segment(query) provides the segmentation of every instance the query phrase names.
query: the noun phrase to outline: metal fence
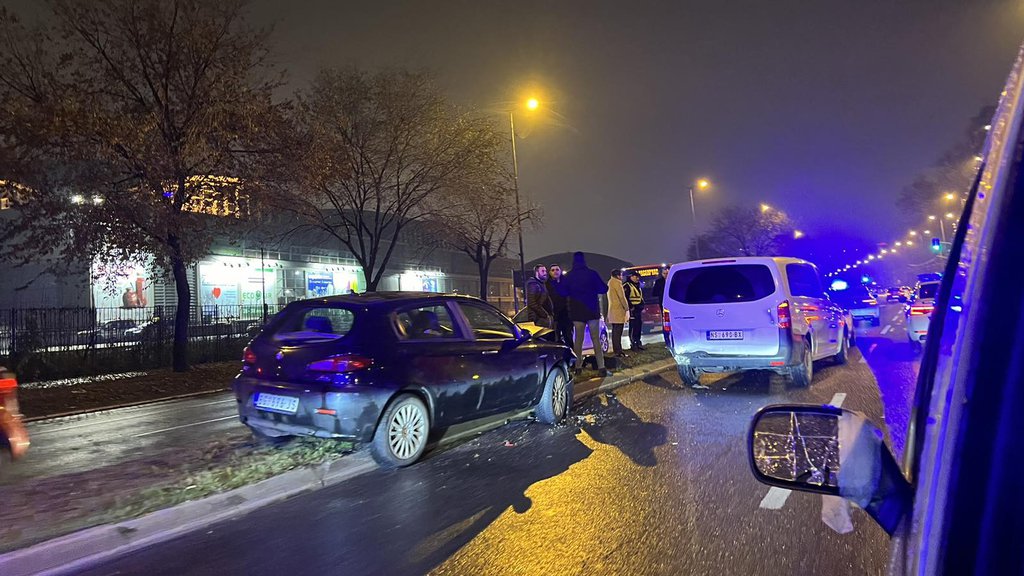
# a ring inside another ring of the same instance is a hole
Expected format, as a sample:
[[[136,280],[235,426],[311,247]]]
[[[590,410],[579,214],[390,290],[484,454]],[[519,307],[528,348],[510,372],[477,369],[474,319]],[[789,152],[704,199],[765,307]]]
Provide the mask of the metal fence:
[[[57,378],[170,366],[176,307],[157,307],[147,308],[64,308],[0,310],[0,361],[15,368],[23,380]],[[195,363],[238,359],[244,345],[262,326],[265,318],[279,311],[281,306],[197,306],[190,307],[188,336],[190,360]]]

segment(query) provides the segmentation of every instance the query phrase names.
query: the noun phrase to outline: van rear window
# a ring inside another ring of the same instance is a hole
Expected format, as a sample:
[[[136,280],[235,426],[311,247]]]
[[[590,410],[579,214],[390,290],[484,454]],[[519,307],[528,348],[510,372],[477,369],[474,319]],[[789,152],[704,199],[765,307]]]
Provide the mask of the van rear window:
[[[283,311],[281,320],[275,323],[273,337],[279,341],[287,341],[295,343],[312,342],[320,342],[338,339],[344,337],[351,330],[355,316],[353,312],[347,308],[319,306],[320,307],[296,307]]]
[[[672,277],[669,289],[669,297],[673,300],[687,304],[711,304],[745,302],[755,301],[766,297],[776,292],[776,285],[769,268],[762,264],[736,264],[690,268],[677,271]]]

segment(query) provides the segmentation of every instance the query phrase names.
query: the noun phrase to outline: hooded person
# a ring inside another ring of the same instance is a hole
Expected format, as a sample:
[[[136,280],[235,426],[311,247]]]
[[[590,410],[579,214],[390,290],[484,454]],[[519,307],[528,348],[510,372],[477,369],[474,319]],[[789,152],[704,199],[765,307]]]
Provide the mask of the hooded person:
[[[603,353],[600,344],[600,307],[599,296],[608,292],[608,287],[597,272],[588,268],[583,252],[575,252],[573,256],[573,265],[571,270],[557,286],[558,293],[566,298],[569,316],[574,325],[574,349],[577,359],[582,359],[584,330],[588,330],[593,344],[597,368],[605,377],[611,373],[605,368]],[[577,369],[582,368],[578,364]]]

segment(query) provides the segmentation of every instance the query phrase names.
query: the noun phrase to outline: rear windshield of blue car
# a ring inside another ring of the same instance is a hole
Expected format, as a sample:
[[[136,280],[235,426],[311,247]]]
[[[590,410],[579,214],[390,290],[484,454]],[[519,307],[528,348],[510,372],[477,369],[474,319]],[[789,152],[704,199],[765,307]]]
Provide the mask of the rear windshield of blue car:
[[[351,330],[355,320],[355,315],[353,311],[343,307],[335,306],[294,306],[282,311],[279,318],[273,325],[273,339],[280,341],[286,341],[293,344],[328,341],[339,339],[347,335]]]
[[[775,281],[768,266],[761,264],[736,264],[732,265],[720,265],[685,269],[677,271],[672,277],[668,296],[673,300],[687,304],[710,304],[747,302],[759,300],[773,294],[776,290]]]

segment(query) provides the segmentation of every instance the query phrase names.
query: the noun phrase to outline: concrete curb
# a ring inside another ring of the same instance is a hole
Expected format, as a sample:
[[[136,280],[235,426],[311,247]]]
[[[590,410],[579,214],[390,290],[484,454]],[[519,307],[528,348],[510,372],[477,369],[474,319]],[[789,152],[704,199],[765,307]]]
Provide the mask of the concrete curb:
[[[4,576],[26,576],[39,574],[51,576],[74,574],[94,565],[252,511],[306,492],[318,490],[353,478],[377,468],[368,452],[363,451],[320,466],[293,470],[256,483],[198,500],[187,502],[134,519],[92,527],[25,548],[0,555],[0,573]],[[574,384],[574,404],[598,393],[620,387],[674,367],[674,359],[625,370],[616,377],[590,380]],[[512,416],[470,428],[440,441],[442,445],[501,426],[508,420],[527,415],[531,411],[525,411]],[[592,389],[587,384],[597,384]]]

